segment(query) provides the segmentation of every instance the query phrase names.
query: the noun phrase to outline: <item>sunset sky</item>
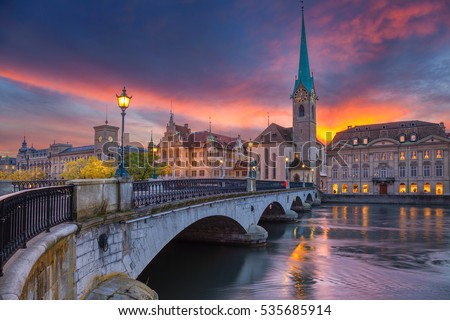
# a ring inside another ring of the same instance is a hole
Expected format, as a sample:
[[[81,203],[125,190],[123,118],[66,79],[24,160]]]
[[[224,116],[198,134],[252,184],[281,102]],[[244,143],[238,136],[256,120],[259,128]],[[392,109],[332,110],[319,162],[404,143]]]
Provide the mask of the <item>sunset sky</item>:
[[[300,1],[296,0],[119,0],[78,1],[62,0],[2,0],[0,6],[0,154],[15,156],[25,134],[30,147],[47,148],[51,142],[68,142],[76,146],[93,144],[93,126],[104,123],[107,108],[109,124],[120,126],[120,113],[114,94],[120,94],[123,84],[133,97],[126,118],[126,132],[130,132],[133,140],[144,143],[149,140],[151,127],[158,142],[169,119],[171,100],[177,124],[189,123],[193,131],[207,130],[211,116],[213,131],[230,136],[255,137],[267,126],[267,112],[271,121],[287,127],[291,126],[291,95],[298,68],[301,22]],[[319,99],[317,106],[318,136],[323,139],[326,131],[340,131],[351,125],[402,120],[442,121],[450,128],[450,2],[442,0],[421,1],[401,0],[306,0],[304,5],[309,58]]]

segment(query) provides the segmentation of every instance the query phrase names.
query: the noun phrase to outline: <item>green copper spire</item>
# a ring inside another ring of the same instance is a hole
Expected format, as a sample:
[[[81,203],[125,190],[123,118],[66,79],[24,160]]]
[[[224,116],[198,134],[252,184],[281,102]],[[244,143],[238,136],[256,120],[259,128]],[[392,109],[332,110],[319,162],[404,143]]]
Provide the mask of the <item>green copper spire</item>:
[[[300,83],[302,83],[308,91],[309,94],[314,86],[313,78],[311,75],[309,63],[306,36],[304,17],[303,0],[302,2],[302,26],[301,37],[300,50],[299,67],[298,74],[297,78],[295,82],[294,92],[296,91]]]

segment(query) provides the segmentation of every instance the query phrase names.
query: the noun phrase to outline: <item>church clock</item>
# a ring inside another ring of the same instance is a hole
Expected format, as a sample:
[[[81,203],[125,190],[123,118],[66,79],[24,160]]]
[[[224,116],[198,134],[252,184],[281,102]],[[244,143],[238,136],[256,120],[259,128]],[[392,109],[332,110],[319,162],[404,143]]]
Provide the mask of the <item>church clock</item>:
[[[300,88],[295,92],[294,99],[297,101],[303,101],[307,100],[308,96],[308,93],[306,89],[304,88]]]

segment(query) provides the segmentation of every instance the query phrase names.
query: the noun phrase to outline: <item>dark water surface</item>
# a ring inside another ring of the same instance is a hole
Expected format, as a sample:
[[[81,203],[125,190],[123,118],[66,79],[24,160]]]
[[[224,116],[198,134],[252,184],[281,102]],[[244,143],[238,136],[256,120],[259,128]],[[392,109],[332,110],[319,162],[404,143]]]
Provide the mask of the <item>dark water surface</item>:
[[[306,214],[295,223],[283,224],[260,224],[270,233],[266,247],[232,247],[191,243],[170,243],[153,261],[141,275],[139,279],[158,292],[160,299],[450,299],[450,209],[388,205],[323,205]]]

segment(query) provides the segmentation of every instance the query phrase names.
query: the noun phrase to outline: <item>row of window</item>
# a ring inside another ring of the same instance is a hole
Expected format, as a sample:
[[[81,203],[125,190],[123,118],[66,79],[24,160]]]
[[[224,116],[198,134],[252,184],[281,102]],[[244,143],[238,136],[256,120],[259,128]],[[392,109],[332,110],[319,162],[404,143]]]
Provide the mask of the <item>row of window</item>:
[[[436,183],[434,190],[436,195],[442,195],[444,191],[443,183]],[[409,185],[409,193],[419,193],[418,184],[414,182]],[[408,191],[407,185],[404,183],[400,183],[398,193],[407,193]],[[432,187],[430,183],[424,183],[423,192],[426,193],[432,193]],[[343,194],[349,193],[349,188],[348,184],[343,183],[340,190]],[[362,184],[362,188],[361,193],[369,193],[369,184]],[[339,194],[339,184],[333,184],[332,194]],[[352,193],[358,193],[360,192],[359,188],[359,184],[352,184]]]
[[[363,137],[360,141],[360,138],[356,137],[355,136],[352,140],[353,147],[354,146],[356,146],[360,144],[360,143],[363,145],[367,145],[369,141],[369,138],[367,137]],[[401,134],[398,138],[400,143],[403,143],[407,141],[407,135],[405,134]],[[413,133],[409,135],[409,141],[412,142],[416,142],[417,140],[417,134],[415,133]]]
[[[394,173],[392,168],[386,167],[379,168],[374,168],[374,177],[381,178],[394,177]],[[352,168],[350,176],[350,171],[348,167],[343,167],[342,172],[341,179],[360,178],[360,168]],[[432,165],[422,165],[422,177],[432,177]],[[434,177],[443,177],[444,173],[443,165],[439,164],[434,166]],[[407,178],[407,166],[399,166],[398,176],[401,178]],[[418,177],[418,166],[410,166],[409,177]],[[369,178],[369,167],[362,167],[362,178]],[[339,169],[335,167],[332,170],[332,179],[338,179],[338,173]]]
[[[360,156],[362,162],[369,162],[369,153],[362,153],[360,154],[346,154],[342,155],[342,158],[345,163],[358,163],[360,160]],[[390,161],[394,160],[394,152],[373,152],[373,161],[386,161],[390,160]],[[437,149],[435,150],[423,150],[423,159],[432,159],[433,153],[435,159],[443,159],[443,149]],[[418,151],[409,151],[409,159],[414,160],[418,159]],[[399,151],[399,160],[406,160],[406,151]]]

